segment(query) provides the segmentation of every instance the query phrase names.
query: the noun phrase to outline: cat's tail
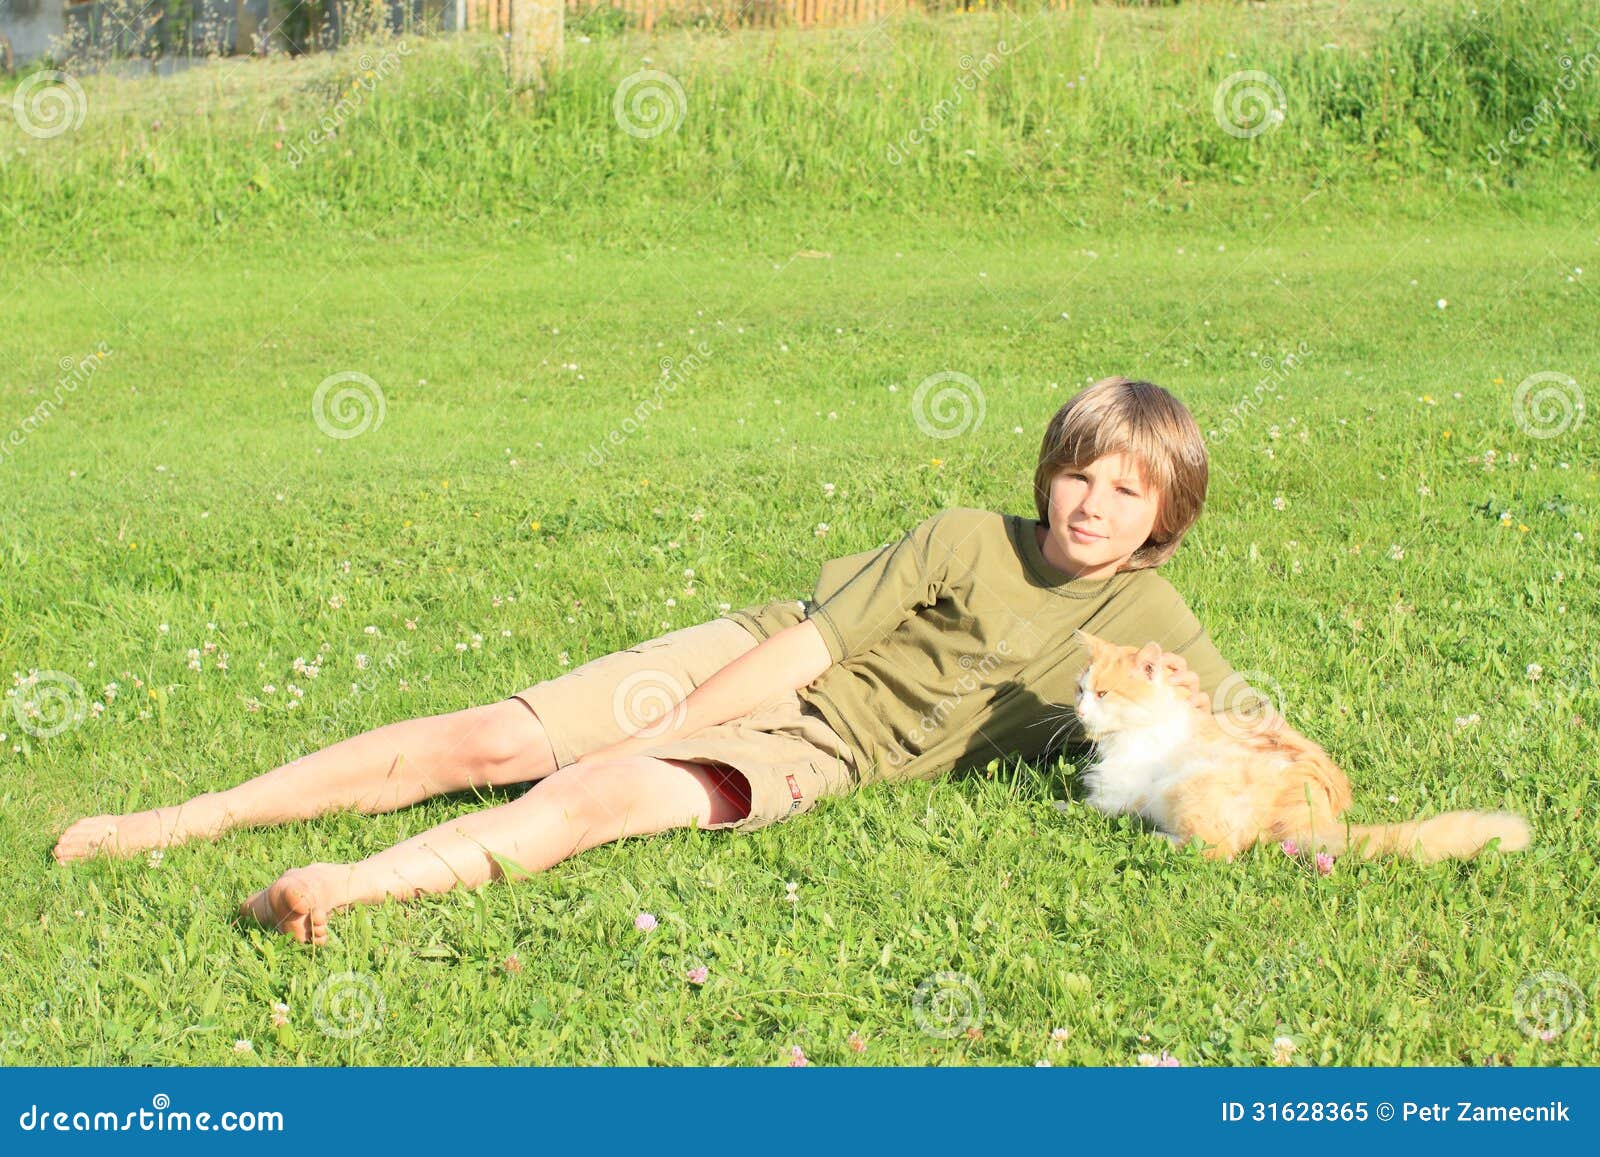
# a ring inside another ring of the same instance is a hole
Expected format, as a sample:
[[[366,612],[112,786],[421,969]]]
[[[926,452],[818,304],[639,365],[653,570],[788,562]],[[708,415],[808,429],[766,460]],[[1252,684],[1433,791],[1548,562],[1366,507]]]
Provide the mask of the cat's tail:
[[[1406,857],[1422,862],[1432,862],[1445,859],[1470,859],[1479,854],[1491,840],[1498,839],[1500,852],[1519,851],[1529,847],[1530,838],[1529,825],[1521,816],[1502,812],[1451,811],[1436,816],[1392,824],[1354,825],[1335,825],[1331,831],[1317,833],[1314,839],[1308,835],[1301,846],[1320,847],[1337,854],[1349,851],[1368,859],[1386,855]]]

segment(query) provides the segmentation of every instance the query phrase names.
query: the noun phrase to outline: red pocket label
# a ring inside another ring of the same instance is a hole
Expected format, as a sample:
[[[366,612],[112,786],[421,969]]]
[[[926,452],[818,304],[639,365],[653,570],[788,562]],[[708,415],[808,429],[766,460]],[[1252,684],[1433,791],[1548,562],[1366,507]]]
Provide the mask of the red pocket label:
[[[789,810],[792,814],[801,804],[802,798],[802,794],[795,777],[791,774],[786,776],[787,783],[791,794],[791,804]]]

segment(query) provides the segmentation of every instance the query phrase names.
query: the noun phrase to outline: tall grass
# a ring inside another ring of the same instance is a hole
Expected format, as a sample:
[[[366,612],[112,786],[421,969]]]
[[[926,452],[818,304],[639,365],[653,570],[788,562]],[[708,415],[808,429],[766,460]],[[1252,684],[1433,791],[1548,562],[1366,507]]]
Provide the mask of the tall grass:
[[[294,233],[317,221],[410,228],[421,215],[436,223],[559,220],[569,229],[619,211],[671,214],[759,209],[796,198],[820,208],[905,212],[952,204],[1005,219],[1124,189],[1164,196],[1194,183],[1231,183],[1275,191],[1329,181],[1368,186],[1404,175],[1501,188],[1549,168],[1585,178],[1600,166],[1600,27],[1580,0],[1427,5],[1392,13],[1375,3],[1257,8],[1186,6],[1160,10],[1088,7],[1065,13],[1007,10],[822,32],[681,30],[649,39],[596,22],[568,38],[566,61],[543,96],[507,87],[499,44],[484,36],[400,39],[292,61],[224,60],[166,80],[82,76],[81,126],[53,137],[26,134],[20,115],[0,117],[0,194],[12,236],[53,244],[188,235],[222,227]],[[1222,109],[1244,132],[1228,132],[1219,120],[1217,98],[1231,81],[1265,97]],[[41,97],[37,76],[0,87],[3,105]],[[619,85],[645,70],[671,77],[641,77],[643,104],[618,106]],[[338,134],[318,141],[312,131],[329,124]]]

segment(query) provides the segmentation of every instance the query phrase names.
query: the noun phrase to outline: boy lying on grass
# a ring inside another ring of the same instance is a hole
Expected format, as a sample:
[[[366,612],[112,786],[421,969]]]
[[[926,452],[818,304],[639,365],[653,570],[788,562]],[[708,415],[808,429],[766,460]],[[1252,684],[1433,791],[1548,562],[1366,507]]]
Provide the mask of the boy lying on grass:
[[[1074,631],[1145,650],[1204,709],[1232,672],[1174,588],[1156,573],[1200,515],[1209,478],[1205,443],[1191,414],[1174,396],[1152,383],[1113,377],[1089,386],[1065,404],[1048,423],[1033,482],[1038,519],[956,507],[924,520],[895,544],[824,563],[812,599],[751,606],[605,656],[497,703],[381,726],[224,790],[151,811],[85,818],[67,828],[54,849],[60,863],[102,854],[127,855],[241,827],[307,819],[338,809],[386,813],[441,793],[531,782],[513,801],[455,818],[355,864],[315,863],[290,870],[242,903],[240,913],[304,942],[325,943],[329,916],[340,908],[482,885],[510,873],[537,872],[602,843],[684,827],[750,831],[797,815],[866,783],[935,776],[1010,755],[1039,760],[1064,737],[1083,741],[1071,704],[1087,656]]]

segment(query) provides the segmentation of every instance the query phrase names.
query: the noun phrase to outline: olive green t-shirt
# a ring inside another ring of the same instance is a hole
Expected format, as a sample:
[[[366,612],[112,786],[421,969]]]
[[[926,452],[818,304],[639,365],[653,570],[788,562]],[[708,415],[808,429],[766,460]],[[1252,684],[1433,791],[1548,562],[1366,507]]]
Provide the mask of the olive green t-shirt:
[[[955,507],[926,519],[896,543],[824,563],[811,600],[780,600],[725,613],[761,640],[807,617],[816,622],[834,663],[799,693],[856,752],[863,783],[885,778],[930,777],[949,770],[983,766],[998,756],[1016,755],[1033,760],[1061,747],[1087,743],[1073,709],[1077,682],[1088,656],[1071,636],[1078,627],[1116,644],[1141,646],[1151,641],[1184,657],[1215,704],[1222,689],[1231,708],[1264,702],[1233,673],[1174,587],[1152,569],[1121,572],[1104,579],[1078,579],[1048,563],[1039,548],[1036,519]]]

